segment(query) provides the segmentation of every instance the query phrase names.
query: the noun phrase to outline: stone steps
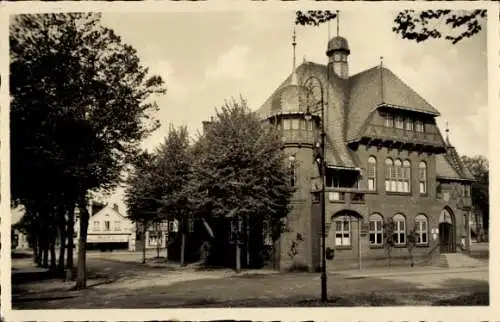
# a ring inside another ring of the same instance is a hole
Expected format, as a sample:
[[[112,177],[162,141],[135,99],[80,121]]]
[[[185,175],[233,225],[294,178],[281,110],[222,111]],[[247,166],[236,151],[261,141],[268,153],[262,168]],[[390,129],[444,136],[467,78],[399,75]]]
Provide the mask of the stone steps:
[[[435,257],[431,262],[431,266],[437,267],[448,268],[458,268],[477,267],[488,266],[485,262],[471,257],[465,254],[461,253],[451,253],[447,254],[441,254]]]

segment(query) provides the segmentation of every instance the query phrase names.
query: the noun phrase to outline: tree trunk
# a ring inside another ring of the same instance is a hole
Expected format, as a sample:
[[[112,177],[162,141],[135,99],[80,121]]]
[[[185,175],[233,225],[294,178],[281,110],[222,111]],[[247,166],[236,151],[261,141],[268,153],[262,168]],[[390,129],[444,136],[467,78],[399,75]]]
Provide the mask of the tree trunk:
[[[236,263],[235,268],[236,272],[240,272],[241,266],[241,250],[239,240],[237,239],[235,243],[236,253]]]
[[[250,265],[250,253],[249,249],[250,245],[250,218],[247,214],[246,227],[246,267],[249,267]]]
[[[33,260],[35,264],[38,264],[39,262],[39,252],[38,243],[37,241],[38,237],[33,235],[32,240],[33,240],[33,244],[32,244],[34,256],[33,255]]]
[[[50,243],[50,255],[51,259],[50,264],[50,269],[52,272],[56,271],[57,266],[56,265],[57,262],[56,257],[56,238],[55,233]]]
[[[67,249],[66,268],[69,269],[73,269],[74,265],[73,259],[74,259],[74,233],[75,215],[74,216],[75,207],[73,203],[68,209],[68,213],[67,234]]]
[[[48,268],[49,266],[49,245],[46,239],[47,237],[44,233],[43,249],[43,256],[42,267],[44,268]]]
[[[66,226],[65,213],[64,208],[63,208],[59,210],[58,215],[58,220],[60,247],[59,251],[58,266],[58,270],[60,274],[64,274],[65,264],[65,260],[66,238]]]
[[[86,244],[88,225],[89,218],[89,214],[87,208],[85,197],[83,196],[80,200],[78,205],[80,210],[79,236],[78,245],[77,271],[77,278],[75,288],[78,289],[82,289],[86,288],[87,275],[86,268]]]
[[[37,256],[36,260],[37,266],[41,267],[42,265],[43,250],[42,243],[42,239],[40,235],[41,234],[37,234]]]
[[[143,244],[142,255],[143,255],[142,259],[142,263],[145,264],[146,260],[146,226],[146,222],[143,222],[142,237]]]
[[[180,256],[181,266],[185,266],[185,253],[186,235],[184,231],[182,231],[181,240],[181,252]]]

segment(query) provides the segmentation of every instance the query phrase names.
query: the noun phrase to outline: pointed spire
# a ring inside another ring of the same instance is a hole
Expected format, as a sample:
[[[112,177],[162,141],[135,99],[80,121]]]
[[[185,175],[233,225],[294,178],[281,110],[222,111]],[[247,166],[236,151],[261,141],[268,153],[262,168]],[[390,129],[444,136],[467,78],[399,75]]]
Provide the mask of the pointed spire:
[[[339,36],[339,21],[340,17],[339,14],[339,10],[337,10],[336,13],[337,29],[337,36]]]
[[[292,85],[296,85],[297,84],[296,65],[296,44],[297,46],[296,37],[296,29],[294,25],[292,36],[293,57],[293,61],[292,78]]]

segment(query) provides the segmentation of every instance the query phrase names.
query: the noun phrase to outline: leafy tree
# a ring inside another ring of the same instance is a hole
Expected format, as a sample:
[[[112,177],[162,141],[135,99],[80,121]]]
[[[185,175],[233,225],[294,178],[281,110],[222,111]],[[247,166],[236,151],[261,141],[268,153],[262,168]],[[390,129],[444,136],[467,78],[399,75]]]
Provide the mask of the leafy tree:
[[[148,76],[149,70],[141,65],[135,49],[125,44],[112,30],[101,25],[99,14],[62,13],[58,14],[32,14],[15,16],[10,27],[11,71],[11,141],[11,162],[16,165],[12,170],[13,197],[23,203],[39,200],[53,200],[52,208],[59,201],[65,205],[76,204],[80,210],[80,232],[76,288],[84,288],[86,284],[86,237],[89,215],[86,208],[89,191],[98,189],[107,190],[114,188],[122,178],[122,170],[136,153],[141,140],[158,127],[158,122],[154,120],[152,113],[158,109],[151,95],[164,93],[163,82],[159,76]]]
[[[127,180],[128,185],[125,191],[125,201],[128,207],[128,218],[140,225],[142,232],[141,232],[143,247],[143,257],[142,262],[145,263],[146,259],[145,255],[146,245],[146,232],[149,226],[159,220],[159,216],[157,199],[160,197],[155,191],[157,182],[157,159],[155,154],[142,151],[136,158],[133,163],[133,168]]]
[[[190,151],[189,138],[187,127],[182,126],[177,129],[170,125],[169,132],[167,136],[156,152],[158,159],[158,169],[160,173],[157,177],[162,181],[158,184],[160,188],[161,198],[160,203],[164,220],[176,220],[180,223],[181,241],[181,265],[185,264],[185,241],[188,223],[188,218],[191,214],[191,208],[189,204],[189,189],[186,189],[190,177],[192,160]]]
[[[473,207],[481,212],[485,232],[488,233],[489,225],[489,163],[486,157],[482,156],[469,157],[467,156],[462,156],[461,159],[462,163],[471,171],[476,181],[472,183],[471,192]]]
[[[487,17],[487,10],[483,9],[469,11],[439,10],[426,10],[422,11],[406,10],[399,12],[394,19],[394,24],[392,31],[398,34],[404,39],[413,40],[417,42],[422,42],[429,39],[438,39],[443,37],[447,40],[454,44],[478,34],[482,30],[481,21]],[[331,20],[336,19],[338,13],[328,10],[310,10],[308,11],[297,11],[295,23],[298,25],[318,26]],[[443,29],[443,22],[445,26]]]
[[[395,242],[394,244],[395,223],[392,218],[388,218],[383,224],[383,244],[388,260],[388,266],[391,267],[392,265],[392,251],[394,247]]]
[[[410,257],[410,266],[414,268],[414,256],[413,251],[417,245],[419,236],[418,234],[416,222],[413,227],[410,231],[409,230],[406,237],[407,245],[407,249],[409,253]]]
[[[193,171],[190,182],[193,209],[202,209],[197,214],[219,218],[223,218],[240,226],[240,223],[249,223],[251,219],[261,224],[265,221],[275,223],[287,214],[289,201],[293,192],[289,185],[288,174],[285,167],[285,156],[281,148],[282,142],[278,133],[272,128],[265,130],[259,118],[249,110],[245,100],[237,101],[233,99],[222,106],[220,110],[216,111],[216,116],[199,139],[196,146],[197,156],[193,161]],[[240,243],[242,239],[242,233],[249,229],[238,229],[234,235],[235,245],[236,270],[240,270],[241,262]]]

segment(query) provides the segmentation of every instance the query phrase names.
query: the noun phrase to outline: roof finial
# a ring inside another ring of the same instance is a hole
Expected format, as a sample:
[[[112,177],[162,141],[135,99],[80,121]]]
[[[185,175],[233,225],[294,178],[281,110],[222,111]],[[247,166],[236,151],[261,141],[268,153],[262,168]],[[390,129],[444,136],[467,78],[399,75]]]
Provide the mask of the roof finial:
[[[336,10],[336,14],[337,26],[337,36],[339,36],[339,10]]]
[[[384,86],[383,69],[383,56],[380,56],[380,75],[381,93],[381,104],[384,104]]]

